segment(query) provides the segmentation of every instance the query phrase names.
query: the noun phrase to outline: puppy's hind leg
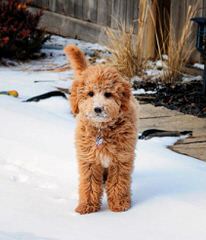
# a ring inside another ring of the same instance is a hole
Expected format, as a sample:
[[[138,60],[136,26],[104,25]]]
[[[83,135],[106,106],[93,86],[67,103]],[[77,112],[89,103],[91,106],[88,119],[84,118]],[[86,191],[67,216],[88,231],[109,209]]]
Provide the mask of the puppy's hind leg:
[[[89,213],[96,212],[100,210],[102,193],[103,193],[103,185],[102,181],[103,171],[101,165],[97,165],[93,163],[85,163],[85,162],[80,164],[80,176],[79,197],[79,204],[76,208],[75,211],[81,214],[85,214]]]
[[[106,189],[108,201],[108,205],[110,210],[116,212],[125,211],[129,209],[131,205],[131,194],[130,190],[131,180],[131,174],[132,168],[131,163],[117,163],[109,167],[108,176],[106,184]]]

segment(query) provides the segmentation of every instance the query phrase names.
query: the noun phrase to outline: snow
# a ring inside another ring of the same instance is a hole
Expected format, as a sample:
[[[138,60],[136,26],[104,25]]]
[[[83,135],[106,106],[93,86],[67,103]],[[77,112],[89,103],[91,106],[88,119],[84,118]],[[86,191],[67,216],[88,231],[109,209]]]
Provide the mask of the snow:
[[[157,92],[155,91],[145,91],[145,89],[141,88],[140,89],[134,90],[132,90],[132,93],[135,95],[149,94],[154,94]]]
[[[138,76],[133,76],[130,80],[132,84],[135,82],[139,82],[143,81],[143,78],[142,78]]]
[[[193,81],[202,81],[202,76],[198,75],[199,76],[186,75],[185,74],[182,78],[183,83],[187,83]]]
[[[88,54],[91,50],[96,51],[94,50],[105,51],[107,50],[106,47],[103,46],[96,43],[92,43],[86,42],[81,40],[81,41],[76,39],[66,38],[58,36],[53,35],[48,43],[47,41],[44,47],[54,49],[56,47],[58,49],[63,49],[61,48],[68,44],[74,44],[78,46],[80,48],[86,53]]]
[[[163,61],[162,60],[158,60],[157,62],[156,60],[156,65],[157,69],[161,69],[160,70],[164,68],[165,70],[167,68],[167,64]]]
[[[148,69],[144,70],[145,75],[152,79],[153,80],[155,80],[159,78],[164,75],[164,73],[167,68],[167,63],[165,61],[159,60],[153,61],[149,60],[148,62],[147,60],[147,68]]]
[[[19,91],[20,97],[16,98],[0,95],[0,187],[1,191],[0,200],[0,240],[82,240],[129,239],[150,240],[201,240],[206,239],[206,230],[205,226],[206,214],[206,163],[173,152],[166,148],[175,142],[178,138],[154,138],[150,140],[141,140],[137,143],[135,166],[133,174],[132,191],[133,204],[129,211],[122,213],[113,213],[107,209],[106,196],[104,196],[101,212],[80,216],[74,212],[78,197],[78,179],[77,164],[74,146],[74,138],[75,120],[71,114],[68,102],[63,98],[57,97],[38,102],[24,103],[25,99],[51,90],[55,90],[57,85],[69,87],[71,83],[72,72],[68,71],[60,73],[47,71],[34,71],[32,66],[23,71],[24,65],[16,67],[0,67],[0,90],[6,90],[15,89]],[[37,65],[45,64],[38,61]],[[34,80],[41,80],[36,84]],[[31,65],[36,65],[34,60]]]
[[[158,60],[154,61],[148,60],[146,69],[144,71],[144,76],[134,76],[130,79],[132,83],[136,81],[137,82],[139,82],[144,81],[148,79],[155,80],[159,80],[159,78],[163,77],[166,72],[168,69],[168,57],[167,55],[163,55],[162,58],[164,60]],[[200,81],[202,80],[202,76],[197,75],[197,76],[192,75],[182,74],[182,81],[183,83],[187,83],[193,81]],[[199,69],[204,70],[204,64],[196,63],[192,66]]]
[[[148,69],[146,70],[145,71],[145,72],[147,75],[152,77],[153,76],[159,76],[163,73],[162,72],[161,70],[153,69]]]
[[[204,64],[196,63],[193,65],[196,69],[197,68],[203,70],[204,70]]]
[[[28,71],[44,71],[61,67],[67,64],[67,60],[63,51],[63,48],[68,44],[72,44],[76,45],[86,54],[87,58],[94,56],[96,51],[100,52],[100,56],[103,57],[107,57],[109,53],[105,47],[98,44],[89,43],[84,41],[82,41],[75,39],[69,39],[58,36],[53,35],[44,45],[42,51],[46,56],[45,58],[40,61],[35,61],[37,60],[30,61],[27,63],[23,63],[19,65],[18,65],[17,69],[19,70]],[[7,60],[8,64],[10,61],[12,65],[17,65],[17,63],[13,61]],[[106,62],[102,58],[100,59],[97,58],[97,62]]]

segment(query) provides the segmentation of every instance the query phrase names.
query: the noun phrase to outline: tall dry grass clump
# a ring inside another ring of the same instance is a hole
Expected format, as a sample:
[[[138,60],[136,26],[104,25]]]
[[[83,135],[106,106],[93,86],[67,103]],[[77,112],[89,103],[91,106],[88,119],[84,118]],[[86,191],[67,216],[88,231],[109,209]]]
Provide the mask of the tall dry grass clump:
[[[167,67],[163,69],[163,73],[160,78],[163,82],[170,83],[176,82],[180,77],[186,64],[187,64],[191,55],[195,49],[192,36],[193,32],[191,18],[194,17],[199,5],[189,6],[183,23],[181,33],[177,37],[174,23],[167,12],[163,12],[168,26],[167,28],[162,21],[159,7],[158,6],[157,1],[154,1],[152,6],[151,1],[146,0],[141,6],[141,12],[137,21],[138,23],[138,31],[134,34],[132,26],[129,31],[125,31],[125,23],[117,23],[118,27],[117,31],[109,28],[106,30],[107,38],[107,45],[112,54],[110,60],[110,64],[114,66],[125,76],[130,77],[137,75],[140,76],[144,74],[144,71],[147,67],[147,59],[145,56],[145,51],[148,42],[144,40],[148,37],[148,24],[153,24],[156,48],[157,58],[163,60],[163,54],[168,54]]]
[[[197,10],[197,5],[195,6],[189,6],[187,12],[186,17],[184,20],[182,29],[181,33],[179,37],[176,36],[175,32],[174,24],[172,20],[170,20],[170,24],[168,34],[168,40],[169,40],[167,53],[168,57],[168,63],[167,61],[168,68],[166,69],[165,70],[161,80],[168,83],[173,83],[179,80],[185,66],[189,61],[189,59],[191,55],[194,51],[195,49],[195,45],[193,40],[192,39],[193,30],[192,29],[192,24],[191,18],[194,17]]]
[[[122,75],[129,77],[136,75],[142,75],[144,71],[146,64],[146,60],[144,56],[144,36],[146,25],[146,20],[148,12],[147,6],[146,4],[144,9],[143,9],[141,17],[137,20],[138,22],[138,31],[135,35],[133,27],[130,27],[129,31],[126,31],[124,23],[117,23],[118,25],[117,32],[109,28],[106,29],[107,38],[107,42],[106,44],[112,54],[110,60],[110,65],[116,67]]]
[[[131,28],[128,33],[123,29],[120,30],[121,27],[122,29],[122,24],[119,28],[119,31],[120,32],[115,32],[110,29],[106,29],[107,35],[109,40],[107,45],[111,53],[112,54],[110,59],[109,60],[109,64],[117,68],[119,72],[128,77],[131,77],[137,74],[142,74],[142,70],[144,65],[144,60],[141,55],[142,54],[137,54],[137,48],[135,48],[133,40],[133,29]]]

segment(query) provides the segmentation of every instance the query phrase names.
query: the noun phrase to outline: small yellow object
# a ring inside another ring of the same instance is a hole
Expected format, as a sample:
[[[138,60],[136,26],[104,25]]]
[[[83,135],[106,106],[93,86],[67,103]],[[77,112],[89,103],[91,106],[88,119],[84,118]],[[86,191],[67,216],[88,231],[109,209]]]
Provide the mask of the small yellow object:
[[[7,95],[15,97],[18,97],[19,95],[17,91],[15,90],[12,90],[8,91],[0,91],[0,94],[3,95]]]
[[[19,96],[18,92],[15,90],[10,90],[9,92],[8,90],[8,95],[12,96],[17,97]]]

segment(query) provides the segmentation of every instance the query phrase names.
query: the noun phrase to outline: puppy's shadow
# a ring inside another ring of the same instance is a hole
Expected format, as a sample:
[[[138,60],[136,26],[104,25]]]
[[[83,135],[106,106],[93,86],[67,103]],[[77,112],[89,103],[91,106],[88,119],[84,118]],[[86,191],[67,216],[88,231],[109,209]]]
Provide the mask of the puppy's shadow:
[[[190,171],[186,172],[185,168],[181,170],[174,169],[165,171],[165,169],[160,170],[150,170],[141,172],[137,171],[133,173],[132,190],[132,199],[133,205],[143,204],[148,201],[152,200],[156,198],[167,197],[173,199],[180,199],[185,197],[183,196],[190,193],[194,193],[204,191],[205,186],[203,186],[203,181],[200,179],[191,175]],[[191,177],[193,178],[191,182]]]

